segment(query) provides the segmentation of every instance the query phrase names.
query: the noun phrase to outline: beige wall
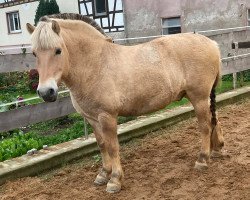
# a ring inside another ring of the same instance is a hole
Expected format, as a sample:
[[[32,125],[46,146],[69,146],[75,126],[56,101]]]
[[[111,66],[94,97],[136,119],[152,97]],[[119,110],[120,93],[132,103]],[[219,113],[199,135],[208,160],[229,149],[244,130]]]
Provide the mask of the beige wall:
[[[0,47],[6,46],[19,45],[26,44],[30,44],[30,38],[29,34],[26,29],[26,23],[29,23],[34,24],[35,13],[38,5],[38,2],[33,2],[31,3],[23,4],[6,8],[1,8],[0,11]],[[6,14],[7,13],[13,11],[19,11],[20,22],[21,26],[21,33],[11,34],[8,33],[7,21]],[[62,13],[66,12],[71,13],[79,13],[78,4],[78,0],[57,0],[61,14]]]

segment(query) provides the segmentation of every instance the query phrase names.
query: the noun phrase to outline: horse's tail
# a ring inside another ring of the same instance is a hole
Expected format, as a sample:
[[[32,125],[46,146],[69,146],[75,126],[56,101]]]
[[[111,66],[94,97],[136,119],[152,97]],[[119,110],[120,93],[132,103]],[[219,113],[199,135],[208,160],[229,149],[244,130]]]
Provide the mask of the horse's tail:
[[[217,124],[216,109],[216,96],[215,89],[219,81],[220,77],[220,73],[218,73],[218,74],[211,90],[210,97],[210,110],[212,115],[211,120],[212,125],[214,128]]]

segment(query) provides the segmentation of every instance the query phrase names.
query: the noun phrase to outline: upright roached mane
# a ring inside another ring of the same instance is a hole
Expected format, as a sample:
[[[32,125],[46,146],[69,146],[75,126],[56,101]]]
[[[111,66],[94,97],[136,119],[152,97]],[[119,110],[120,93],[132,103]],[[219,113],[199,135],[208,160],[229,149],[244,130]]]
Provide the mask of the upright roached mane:
[[[221,66],[220,53],[218,46],[215,42],[204,36],[190,33],[173,35],[159,38],[146,43],[128,47],[112,43],[108,40],[106,35],[92,19],[76,14],[60,14],[41,18],[37,28],[27,23],[27,29],[32,35],[32,44],[37,60],[37,66],[39,73],[39,79],[38,94],[46,101],[53,101],[57,100],[58,83],[63,81],[69,89],[73,105],[80,114],[87,119],[93,128],[96,139],[102,155],[103,167],[95,179],[95,184],[100,185],[107,184],[107,191],[112,193],[121,191],[123,173],[119,153],[119,145],[117,135],[117,116],[123,116],[140,115],[156,111],[165,107],[171,102],[179,100],[184,97],[188,98],[194,107],[201,132],[201,149],[195,165],[196,169],[202,170],[207,168],[207,162],[210,156],[219,156],[224,143],[222,130],[216,114],[215,105],[215,88],[220,77]]]
[[[36,31],[32,36],[31,41],[32,39],[32,45],[33,49],[49,49],[56,48],[58,44],[62,42],[62,39],[53,31],[51,27],[52,25],[52,19],[74,20],[77,20],[82,21],[92,26],[102,34],[106,37],[110,39],[105,33],[101,27],[96,23],[96,21],[88,17],[79,14],[71,13],[63,13],[61,14],[56,14],[44,16],[40,18],[39,23],[36,29]]]
[[[89,17],[74,13],[63,13],[61,14],[57,14],[49,15],[41,17],[39,21],[49,21],[50,18],[60,19],[69,20],[78,20],[83,21],[91,25],[92,26],[101,33],[106,36],[107,36],[103,30],[97,23],[96,21],[90,18]]]

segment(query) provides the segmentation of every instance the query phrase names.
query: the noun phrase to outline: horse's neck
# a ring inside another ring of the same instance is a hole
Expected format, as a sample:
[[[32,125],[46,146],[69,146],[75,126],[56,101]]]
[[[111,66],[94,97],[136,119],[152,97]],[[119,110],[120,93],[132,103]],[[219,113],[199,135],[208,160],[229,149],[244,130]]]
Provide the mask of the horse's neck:
[[[64,78],[65,85],[66,84],[74,94],[74,90],[79,90],[79,87],[81,87],[81,90],[86,91],[94,84],[98,81],[98,73],[101,67],[100,62],[100,56],[106,56],[103,48],[109,43],[105,39],[101,38],[96,39],[92,37],[82,37],[76,32],[76,38],[65,39],[65,44],[69,54],[69,63],[70,63],[68,76]]]

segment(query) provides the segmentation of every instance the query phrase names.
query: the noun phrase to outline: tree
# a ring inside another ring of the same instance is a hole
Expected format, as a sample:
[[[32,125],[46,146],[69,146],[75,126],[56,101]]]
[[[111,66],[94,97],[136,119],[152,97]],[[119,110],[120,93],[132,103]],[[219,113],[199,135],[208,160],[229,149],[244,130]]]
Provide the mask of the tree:
[[[45,15],[57,14],[60,13],[58,4],[57,4],[56,0],[40,0],[39,3],[39,4],[36,11],[35,19],[34,20],[36,26],[38,22],[41,17]]]
[[[46,11],[45,5],[46,6],[45,0],[40,0],[36,11],[35,20],[34,18],[35,26],[37,24],[40,18],[41,17],[45,15],[46,14],[45,10]]]
[[[50,0],[49,5],[50,13],[48,14],[56,14],[60,13],[58,4],[57,4],[56,0]]]

